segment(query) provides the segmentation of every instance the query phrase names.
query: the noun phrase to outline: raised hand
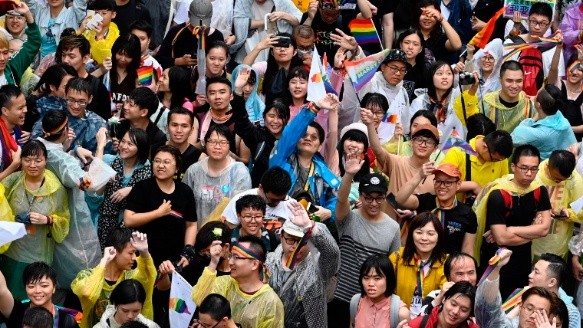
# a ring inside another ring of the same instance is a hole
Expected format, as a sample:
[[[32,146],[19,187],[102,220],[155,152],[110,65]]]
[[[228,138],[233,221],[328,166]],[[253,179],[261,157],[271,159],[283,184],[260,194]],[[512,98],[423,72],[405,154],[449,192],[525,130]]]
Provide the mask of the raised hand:
[[[309,6],[308,10],[308,14],[309,18],[313,19],[315,16],[318,10],[318,0],[311,0]]]
[[[336,110],[341,105],[337,96],[333,94],[326,94],[324,97],[317,101],[317,106],[324,109],[332,110]]]
[[[309,217],[307,212],[303,206],[292,198],[289,202],[288,207],[291,212],[294,215],[288,219],[296,225],[305,229],[310,227],[312,223]]]
[[[432,175],[434,170],[435,170],[435,162],[431,161],[430,162],[424,163],[421,168],[419,172],[420,177],[423,178],[428,177],[426,176]]]
[[[247,83],[250,75],[251,74],[251,70],[245,67],[244,67],[239,70],[237,78],[235,82],[235,89],[239,89],[244,87]]]
[[[504,249],[500,252],[499,257],[500,255],[500,260],[497,265],[498,267],[502,267],[508,263],[512,254],[512,251],[507,249]]]
[[[173,272],[174,272],[175,268],[172,262],[168,260],[164,261],[159,265],[158,271],[159,271],[161,275],[167,275]]]
[[[354,51],[358,48],[358,44],[356,40],[353,36],[350,36],[345,33],[340,29],[336,27],[335,33],[337,34],[331,33],[330,32],[330,37],[334,42],[334,44],[345,49]]]
[[[277,44],[279,39],[280,38],[272,34],[268,34],[266,38],[257,43],[256,48],[260,50],[271,48]]]
[[[143,252],[148,251],[148,243],[147,236],[145,233],[137,232],[137,231],[132,233],[132,236],[130,241],[133,247],[140,252]]]
[[[113,260],[117,254],[117,253],[116,249],[112,246],[108,246],[110,247],[105,247],[104,252],[102,259],[100,263],[104,266]]]
[[[344,68],[344,60],[346,60],[346,53],[347,49],[340,47],[337,51],[334,57],[334,67],[339,69]]]
[[[360,116],[361,120],[365,125],[369,125],[374,124],[374,115],[372,111],[368,109],[364,108],[361,108],[360,112]]]
[[[215,265],[216,268],[221,258],[223,248],[222,247],[222,243],[220,240],[216,240],[212,242],[212,243],[209,250],[211,258],[211,263]]]
[[[354,175],[358,172],[359,172],[362,167],[364,163],[364,159],[362,158],[363,154],[347,154],[345,164],[345,172],[349,174]]]

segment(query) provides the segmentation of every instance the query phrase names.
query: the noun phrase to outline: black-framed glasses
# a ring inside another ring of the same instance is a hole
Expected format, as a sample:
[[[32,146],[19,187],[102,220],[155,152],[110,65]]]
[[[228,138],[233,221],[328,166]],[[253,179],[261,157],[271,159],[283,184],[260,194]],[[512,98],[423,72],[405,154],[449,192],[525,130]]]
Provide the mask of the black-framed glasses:
[[[396,72],[403,74],[403,75],[407,74],[407,69],[405,68],[401,68],[391,65],[390,66],[386,66],[394,73],[398,73]]]
[[[534,26],[540,26],[542,28],[546,28],[550,23],[551,22],[543,21],[537,21],[533,19],[530,19],[528,20],[529,24],[530,24]]]
[[[381,204],[385,199],[385,197],[376,197],[364,196],[364,201],[369,204],[373,204],[371,203],[376,202],[377,204]]]
[[[283,240],[284,240],[287,245],[292,246],[299,243],[301,239],[297,238],[290,237],[286,237],[285,234],[282,233],[281,236]]]
[[[69,106],[77,105],[80,107],[85,107],[88,105],[88,101],[86,100],[79,100],[71,98],[66,99],[66,101]]]
[[[446,186],[444,187],[449,188],[454,184],[456,183],[460,180],[440,180],[434,179],[434,181],[433,182],[435,187]]]
[[[516,166],[521,172],[525,174],[529,172],[529,171],[534,174],[536,174],[539,170],[539,168],[537,167],[519,166]]]
[[[254,221],[259,222],[263,221],[264,217],[263,215],[258,215],[254,216],[250,215],[244,215],[246,216],[241,216],[241,219],[246,222],[249,222]]]
[[[502,161],[506,158],[495,158],[492,153],[490,149],[490,146],[486,145],[486,146],[488,150],[488,154],[490,158],[491,163],[492,162],[497,162]]]
[[[197,318],[195,322],[197,325],[197,327],[202,328],[216,328],[221,322],[222,321],[217,321],[214,325],[210,326],[203,323],[198,319]]]
[[[415,144],[419,145],[434,146],[436,145],[436,142],[433,140],[429,138],[417,137],[415,137],[411,139]]]

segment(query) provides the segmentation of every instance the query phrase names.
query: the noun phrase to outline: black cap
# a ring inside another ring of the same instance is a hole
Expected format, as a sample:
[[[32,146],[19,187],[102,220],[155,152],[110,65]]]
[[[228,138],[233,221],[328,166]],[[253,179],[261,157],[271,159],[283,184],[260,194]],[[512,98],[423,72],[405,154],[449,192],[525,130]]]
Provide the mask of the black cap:
[[[388,190],[388,186],[386,180],[383,175],[377,173],[373,173],[365,176],[361,178],[359,186],[359,192],[368,194],[376,192],[386,195]]]
[[[399,49],[392,49],[387,56],[383,62],[384,64],[388,63],[392,61],[399,61],[409,66],[405,52]]]

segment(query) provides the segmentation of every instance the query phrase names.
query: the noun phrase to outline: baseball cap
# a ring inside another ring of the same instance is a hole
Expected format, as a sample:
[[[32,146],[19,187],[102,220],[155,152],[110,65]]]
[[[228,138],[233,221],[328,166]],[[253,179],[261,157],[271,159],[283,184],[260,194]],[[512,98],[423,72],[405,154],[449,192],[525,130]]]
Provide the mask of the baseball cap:
[[[286,219],[282,227],[282,230],[287,233],[287,234],[295,237],[302,238],[304,235],[304,230],[300,227],[295,224],[289,219]]]
[[[412,132],[412,138],[416,137],[424,132],[428,133],[434,138],[436,142],[439,142],[439,132],[436,127],[430,124],[424,124],[417,126],[415,130],[413,131]]]
[[[213,13],[213,8],[211,2],[208,0],[193,0],[189,7],[189,21],[191,25],[195,26],[199,26],[203,25],[206,26],[210,26],[211,20]]]
[[[399,61],[409,66],[405,52],[399,49],[392,49],[387,56],[383,62],[384,64],[388,63],[392,61]]]
[[[359,192],[368,194],[376,192],[383,194],[386,194],[388,190],[388,186],[385,177],[378,173],[373,173],[365,176],[361,178],[359,186]]]
[[[445,163],[440,165],[435,169],[434,169],[432,173],[435,174],[439,172],[441,172],[451,177],[461,179],[461,173],[457,166],[453,164],[449,163]]]

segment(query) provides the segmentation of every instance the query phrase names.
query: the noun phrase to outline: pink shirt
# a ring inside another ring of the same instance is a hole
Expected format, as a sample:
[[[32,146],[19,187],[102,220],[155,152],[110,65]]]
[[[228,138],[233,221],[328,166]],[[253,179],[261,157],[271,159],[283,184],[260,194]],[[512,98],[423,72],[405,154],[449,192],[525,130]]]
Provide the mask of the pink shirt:
[[[390,328],[390,312],[391,298],[388,297],[378,303],[374,303],[367,297],[362,297],[359,303],[356,316],[355,317],[355,328]],[[401,301],[400,307],[406,307],[405,303]]]

